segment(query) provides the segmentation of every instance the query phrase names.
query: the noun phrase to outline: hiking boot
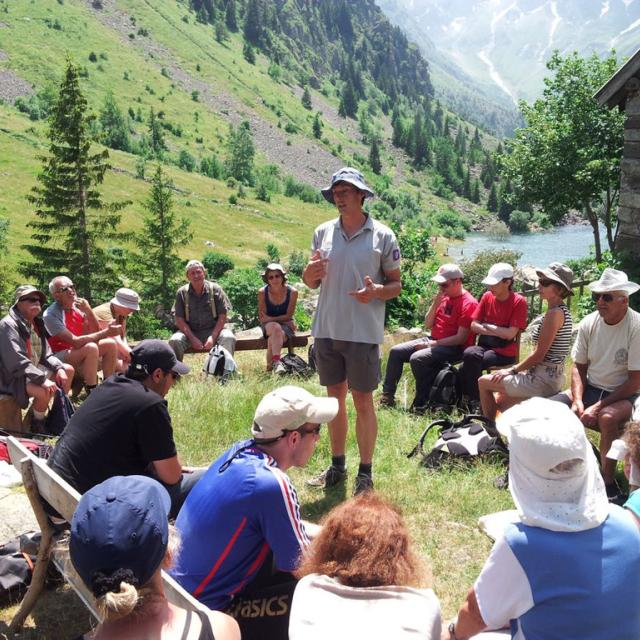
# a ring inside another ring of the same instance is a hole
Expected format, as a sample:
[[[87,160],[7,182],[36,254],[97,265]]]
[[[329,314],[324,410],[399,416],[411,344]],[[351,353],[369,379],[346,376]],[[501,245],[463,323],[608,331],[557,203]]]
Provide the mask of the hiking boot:
[[[309,486],[325,488],[333,487],[346,479],[347,473],[346,468],[342,470],[332,465],[318,475],[308,479],[305,483]]]
[[[378,403],[380,407],[384,407],[391,408],[395,407],[395,400],[394,395],[389,393],[383,392],[380,397]]]
[[[415,415],[422,416],[426,413],[428,409],[428,405],[418,405],[412,404],[409,410],[409,412]]]
[[[283,375],[287,375],[287,370],[284,364],[279,360],[275,363],[275,364],[272,371],[274,375],[282,376]]]
[[[362,474],[358,474],[355,479],[354,496],[356,496],[367,491],[370,491],[374,489],[374,484],[371,476]]]

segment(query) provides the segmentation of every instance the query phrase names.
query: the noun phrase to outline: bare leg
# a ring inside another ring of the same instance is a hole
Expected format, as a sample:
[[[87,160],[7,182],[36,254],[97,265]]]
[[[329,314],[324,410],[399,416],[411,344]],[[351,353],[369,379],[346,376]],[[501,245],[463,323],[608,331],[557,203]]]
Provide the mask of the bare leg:
[[[111,338],[104,338],[98,342],[99,353],[102,363],[103,378],[105,379],[112,375],[116,371],[118,363],[117,356],[117,346],[115,340]]]
[[[335,385],[331,385],[327,386],[327,395],[338,399],[339,405],[339,409],[337,415],[328,425],[332,456],[336,456],[345,455],[346,440],[348,429],[348,422],[346,409],[347,383],[346,380]]]
[[[375,411],[372,392],[361,392],[352,389],[351,393],[356,411],[356,434],[360,456],[361,463],[369,465],[372,461],[377,435],[377,419]]]
[[[503,412],[512,407],[528,399],[523,397],[516,397],[510,396],[505,393],[498,393],[496,396],[496,402],[498,407],[501,412]]]
[[[34,411],[42,413],[46,412],[52,395],[43,386],[28,382],[26,386],[27,394],[34,399],[33,406]]]
[[[74,367],[67,363],[63,363],[63,367],[67,375],[67,381],[61,386],[65,394],[68,395],[71,389],[75,373]]]
[[[478,380],[478,386],[482,411],[483,415],[494,421],[497,414],[498,406],[494,396],[494,392],[504,392],[504,385],[500,382],[493,381],[493,374],[482,375]]]
[[[265,327],[265,331],[268,337],[268,347],[271,352],[272,358],[275,356],[280,356],[284,341],[285,335],[281,325],[275,322],[268,322]]]
[[[628,400],[622,400],[614,403],[601,410],[598,416],[598,425],[600,433],[600,454],[602,469],[602,473],[605,484],[609,484],[613,483],[615,479],[616,461],[606,457],[613,441],[620,436],[621,431],[624,424],[631,417],[632,405]]]
[[[99,357],[98,346],[96,343],[88,343],[77,349],[72,349],[65,355],[65,362],[71,365],[81,373],[86,384],[90,386],[95,386],[97,382],[98,361]]]

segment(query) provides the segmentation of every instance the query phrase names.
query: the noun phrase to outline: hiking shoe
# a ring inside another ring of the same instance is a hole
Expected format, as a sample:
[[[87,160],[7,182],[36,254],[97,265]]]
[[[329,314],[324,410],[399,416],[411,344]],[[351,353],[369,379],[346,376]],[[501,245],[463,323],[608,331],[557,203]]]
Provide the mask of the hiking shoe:
[[[380,397],[378,403],[380,407],[386,407],[391,408],[395,407],[395,400],[394,395],[387,393],[383,392]]]
[[[371,476],[368,475],[358,474],[355,479],[354,496],[356,496],[367,491],[370,491],[374,489],[374,484]]]
[[[318,475],[308,479],[305,483],[309,486],[325,488],[333,487],[346,479],[347,473],[346,468],[342,470],[332,465]]]
[[[274,375],[278,375],[280,376],[285,375],[287,374],[287,370],[284,364],[283,364],[279,359],[275,365],[274,364],[273,371],[272,369]]]
[[[429,407],[426,405],[418,405],[412,404],[409,410],[409,412],[415,415],[422,416],[426,413]]]

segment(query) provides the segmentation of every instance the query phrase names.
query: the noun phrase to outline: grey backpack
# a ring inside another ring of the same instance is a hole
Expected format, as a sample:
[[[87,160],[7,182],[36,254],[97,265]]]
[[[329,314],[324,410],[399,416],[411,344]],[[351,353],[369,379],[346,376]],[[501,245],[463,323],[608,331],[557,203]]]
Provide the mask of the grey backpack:
[[[210,351],[204,363],[203,371],[208,375],[220,377],[222,382],[228,380],[231,376],[237,372],[237,365],[230,352],[222,346],[216,344]]]

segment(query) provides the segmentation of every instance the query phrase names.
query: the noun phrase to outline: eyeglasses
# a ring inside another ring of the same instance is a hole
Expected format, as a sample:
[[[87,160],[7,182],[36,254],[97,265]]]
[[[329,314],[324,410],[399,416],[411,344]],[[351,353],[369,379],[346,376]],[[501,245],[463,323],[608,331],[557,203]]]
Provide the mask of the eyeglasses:
[[[298,429],[302,436],[307,435],[319,435],[321,430],[321,425],[317,425],[317,426],[311,429],[301,429],[303,428]]]
[[[547,279],[540,279],[539,281],[539,285],[543,287],[547,287],[555,283],[554,281]]]
[[[592,298],[594,302],[598,302],[601,297],[604,302],[608,303],[612,302],[615,298],[614,294],[606,293],[601,294],[599,293],[592,293]]]
[[[59,293],[65,293],[69,291],[74,291],[74,293],[76,289],[75,285],[71,284],[64,287],[60,287],[57,291]]]
[[[32,303],[40,303],[41,305],[41,300],[39,297],[33,296],[27,296],[19,299],[20,302],[24,302],[24,301]]]

